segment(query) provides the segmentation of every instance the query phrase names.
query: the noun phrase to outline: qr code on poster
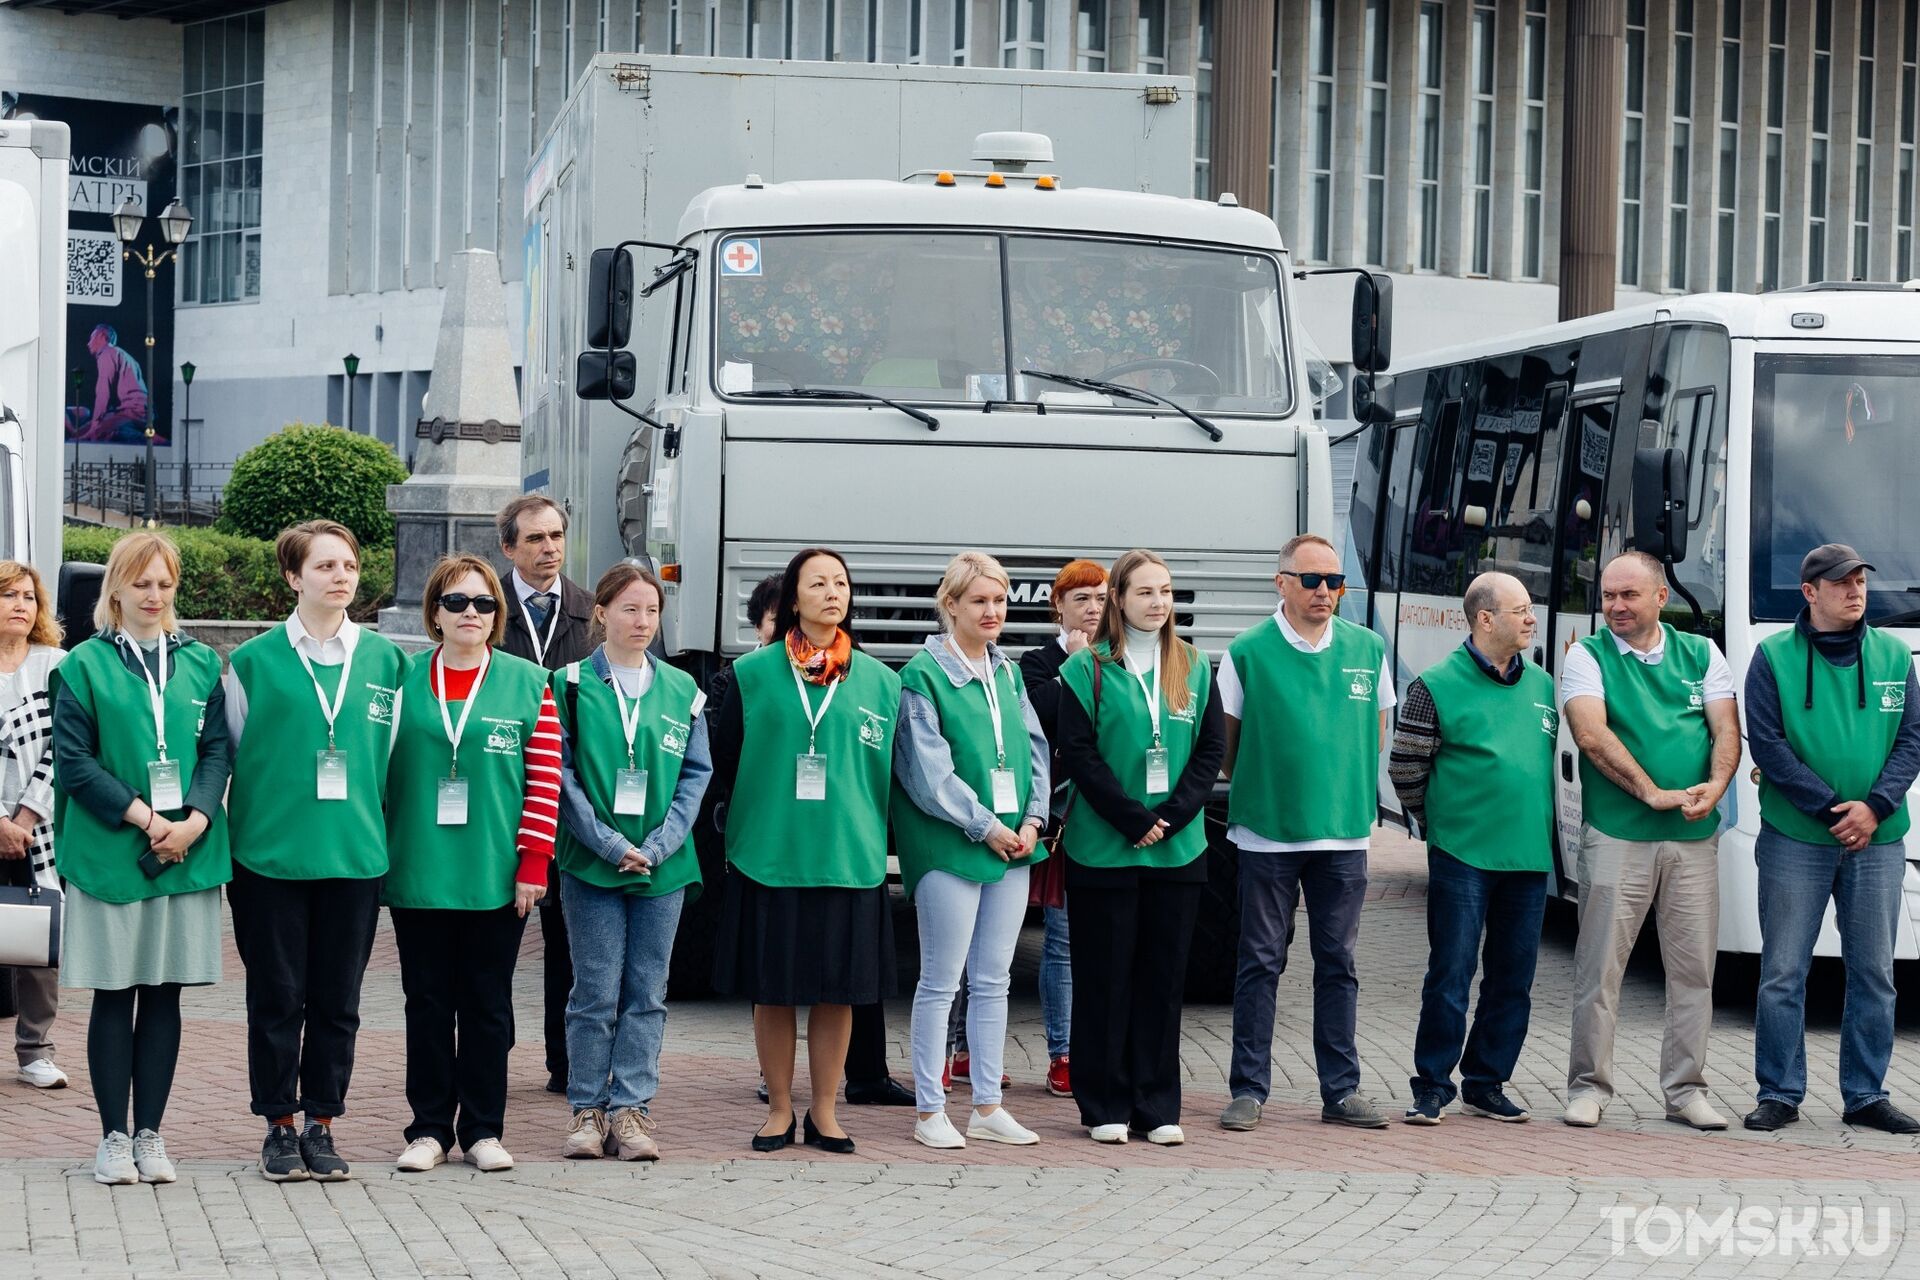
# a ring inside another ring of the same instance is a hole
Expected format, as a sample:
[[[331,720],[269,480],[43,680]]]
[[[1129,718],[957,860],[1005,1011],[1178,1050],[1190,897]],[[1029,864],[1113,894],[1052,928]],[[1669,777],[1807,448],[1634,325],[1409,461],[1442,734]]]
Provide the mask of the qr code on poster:
[[[119,243],[113,233],[75,230],[69,232],[67,294],[70,302],[104,306],[117,306],[121,300],[122,267]]]

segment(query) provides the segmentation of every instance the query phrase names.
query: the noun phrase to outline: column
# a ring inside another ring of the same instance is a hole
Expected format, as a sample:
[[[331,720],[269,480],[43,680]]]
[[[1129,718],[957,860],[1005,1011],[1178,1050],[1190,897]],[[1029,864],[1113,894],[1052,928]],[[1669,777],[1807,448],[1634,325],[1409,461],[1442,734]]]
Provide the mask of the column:
[[[1384,266],[1393,271],[1412,272],[1417,262],[1415,235],[1420,156],[1415,132],[1419,94],[1418,39],[1419,0],[1392,0],[1388,22],[1390,50],[1389,69],[1389,114],[1386,163],[1386,218]]]
[[[1710,291],[1716,288],[1720,114],[1723,98],[1721,46],[1723,17],[1722,0],[1695,0],[1695,47],[1692,107],[1694,160],[1689,189],[1689,243],[1687,288],[1691,291]]]
[[[1305,4],[1287,4],[1277,16],[1278,35],[1274,50],[1277,72],[1274,160],[1274,207],[1269,211],[1297,262],[1311,251],[1307,242],[1310,193],[1306,178],[1308,153],[1307,124],[1309,66],[1308,36],[1309,22]]]
[[[1788,287],[1807,281],[1807,264],[1812,115],[1812,54],[1815,5],[1787,5],[1785,131],[1783,150],[1784,172],[1782,209],[1780,285]],[[1831,199],[1828,210],[1828,238],[1831,243],[1833,228]],[[1832,163],[1832,147],[1829,143],[1829,167]]]
[[[439,49],[437,130],[438,134],[439,181],[436,213],[438,227],[436,280],[444,285],[451,256],[465,248],[466,213],[464,196],[468,185],[468,95],[469,91],[468,14],[466,3],[453,0],[442,4]]]
[[[1233,192],[1243,206],[1271,215],[1269,168],[1273,139],[1272,100],[1275,5],[1262,2],[1227,2],[1215,6],[1212,144],[1213,183],[1216,192]]]
[[[1618,195],[1621,124],[1620,92],[1625,26],[1624,0],[1569,0],[1564,7],[1568,33],[1565,69],[1566,100],[1561,220],[1559,319],[1568,320],[1613,309],[1617,269]]]
[[[1474,102],[1472,67],[1472,12],[1470,4],[1454,3],[1446,6],[1442,25],[1446,73],[1443,79],[1441,167],[1441,224],[1439,271],[1443,275],[1462,276],[1468,274],[1472,261],[1473,210],[1470,195],[1472,185],[1471,118]]]
[[[1520,270],[1519,194],[1523,176],[1520,152],[1526,106],[1522,54],[1525,20],[1524,0],[1499,0],[1496,12],[1495,67],[1494,156],[1491,196],[1491,235],[1490,276],[1501,279],[1514,279]]]
[[[1645,58],[1642,163],[1640,258],[1636,287],[1659,293],[1668,288],[1668,214],[1671,201],[1673,113],[1673,25],[1672,0],[1650,0],[1647,9]]]

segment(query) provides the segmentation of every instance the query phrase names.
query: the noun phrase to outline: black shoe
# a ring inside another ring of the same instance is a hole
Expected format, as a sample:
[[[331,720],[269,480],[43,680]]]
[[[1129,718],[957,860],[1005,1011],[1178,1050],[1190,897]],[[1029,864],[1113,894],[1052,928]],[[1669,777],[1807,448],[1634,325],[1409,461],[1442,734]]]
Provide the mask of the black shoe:
[[[545,1091],[554,1094],[565,1094],[567,1087],[566,1073],[562,1071],[555,1071],[550,1073],[549,1077],[545,1085]]]
[[[1448,1100],[1445,1094],[1435,1089],[1422,1089],[1415,1094],[1413,1104],[1404,1113],[1405,1123],[1424,1126],[1434,1126],[1440,1124]]]
[[[756,1134],[752,1139],[752,1148],[755,1152],[766,1153],[778,1151],[792,1144],[796,1133],[796,1124],[791,1121],[788,1127],[783,1133],[772,1135]]]
[[[888,1075],[876,1081],[858,1083],[848,1082],[846,1088],[846,1101],[853,1105],[914,1106],[916,1102],[915,1094]]]
[[[1920,1133],[1920,1123],[1887,1100],[1883,1098],[1855,1111],[1844,1113],[1843,1118],[1844,1122],[1851,1125],[1876,1129],[1893,1134],[1908,1135]]]
[[[1759,1102],[1755,1109],[1744,1117],[1743,1124],[1746,1129],[1756,1131],[1775,1131],[1798,1121],[1800,1117],[1797,1108],[1777,1099],[1764,1099]]]
[[[283,1182],[309,1179],[309,1169],[303,1159],[299,1134],[291,1125],[271,1124],[260,1155],[259,1166],[264,1177],[269,1181]]]
[[[756,1090],[756,1096],[759,1102],[765,1104],[769,1102],[770,1098],[768,1088],[763,1078],[758,1084]]]
[[[1468,1094],[1463,1091],[1461,1098],[1462,1109],[1469,1114],[1490,1118],[1509,1123],[1527,1122],[1531,1113],[1515,1104],[1498,1087],[1481,1093]]]
[[[336,1152],[329,1126],[310,1122],[299,1140],[299,1151],[312,1179],[328,1181],[346,1180],[350,1175],[349,1165]]]
[[[850,1137],[830,1137],[821,1133],[813,1122],[809,1111],[804,1118],[804,1142],[831,1154],[852,1154],[855,1150],[854,1140]]]

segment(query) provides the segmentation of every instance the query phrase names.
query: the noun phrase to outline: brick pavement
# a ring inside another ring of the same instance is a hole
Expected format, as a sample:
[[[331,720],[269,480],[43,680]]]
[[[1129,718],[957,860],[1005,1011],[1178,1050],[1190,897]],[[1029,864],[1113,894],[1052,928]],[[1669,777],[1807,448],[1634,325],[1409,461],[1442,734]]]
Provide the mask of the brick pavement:
[[[1688,1275],[1696,1262],[1610,1254],[1608,1205],[1889,1205],[1898,1241],[1878,1259],[1797,1258],[1795,1274],[1893,1275],[1908,1218],[1920,1223],[1920,1141],[1847,1129],[1834,1108],[1837,1038],[1832,1010],[1810,1033],[1807,1120],[1781,1134],[1697,1134],[1665,1122],[1657,1093],[1660,993],[1657,971],[1635,968],[1622,999],[1618,1099],[1597,1131],[1571,1131],[1553,1120],[1563,1096],[1571,967],[1571,933],[1551,926],[1542,951],[1532,1035],[1513,1084],[1541,1118],[1521,1127],[1451,1115],[1441,1127],[1358,1133],[1317,1123],[1306,957],[1283,979],[1273,1100],[1259,1132],[1229,1136],[1211,1122],[1223,1102],[1230,1010],[1189,1008],[1182,1056],[1187,1088],[1185,1148],[1099,1147],[1086,1140],[1072,1105],[1039,1090],[1046,1059],[1030,977],[1037,936],[1027,938],[1015,985],[1007,1105],[1044,1140],[1034,1149],[984,1147],[938,1157],[910,1141],[911,1112],[849,1108],[842,1113],[860,1153],[831,1161],[801,1150],[760,1158],[745,1151],[761,1115],[745,1009],[716,1001],[672,1009],[657,1113],[667,1160],[655,1169],[554,1160],[567,1107],[541,1088],[538,927],[531,927],[515,989],[524,1041],[514,1052],[507,1138],[522,1166],[486,1179],[462,1167],[404,1179],[390,1172],[404,1122],[401,997],[390,933],[376,943],[350,1109],[337,1136],[361,1175],[352,1185],[272,1187],[250,1172],[261,1129],[246,1111],[241,969],[229,953],[226,982],[187,995],[187,1036],[165,1132],[184,1179],[172,1188],[98,1188],[86,1168],[99,1129],[83,1073],[86,992],[68,992],[56,1037],[75,1088],[46,1094],[0,1079],[0,1264],[42,1275],[368,1274],[873,1275],[1240,1275],[1278,1268],[1394,1274],[1623,1274],[1648,1266]],[[1424,858],[1418,844],[1380,837],[1362,932],[1360,1039],[1369,1092],[1402,1103],[1424,957]],[[1751,1105],[1751,1002],[1721,1007],[1708,1070],[1717,1106],[1733,1114]],[[1904,1015],[1890,1086],[1896,1098],[1920,1104],[1920,1027]],[[896,1073],[905,1076],[906,1001],[889,1009]],[[1778,1260],[1737,1259],[1741,1271],[1764,1275]],[[1702,1274],[1730,1260],[1698,1260]]]

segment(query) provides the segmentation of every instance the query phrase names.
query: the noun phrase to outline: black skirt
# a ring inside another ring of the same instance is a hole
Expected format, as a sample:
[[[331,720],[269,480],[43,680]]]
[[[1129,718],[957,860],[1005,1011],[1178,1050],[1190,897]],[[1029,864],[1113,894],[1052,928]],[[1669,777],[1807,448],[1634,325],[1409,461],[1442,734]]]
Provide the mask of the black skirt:
[[[870,1005],[896,994],[895,946],[890,899],[886,885],[868,889],[766,886],[731,868],[727,874],[716,942],[714,982],[716,991],[772,1006],[809,1006],[817,1004]]]

